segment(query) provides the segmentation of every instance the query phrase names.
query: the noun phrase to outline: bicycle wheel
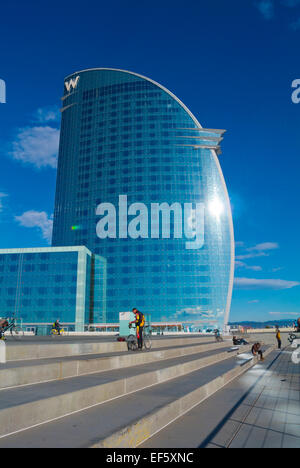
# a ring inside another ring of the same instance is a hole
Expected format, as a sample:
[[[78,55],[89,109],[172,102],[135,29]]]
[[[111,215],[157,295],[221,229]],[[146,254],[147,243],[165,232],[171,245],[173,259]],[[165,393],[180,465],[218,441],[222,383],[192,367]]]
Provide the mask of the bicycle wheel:
[[[24,330],[20,327],[16,326],[12,328],[11,328],[10,332],[11,336],[15,339],[22,339],[20,338],[24,337]]]
[[[64,336],[65,334],[64,330],[62,328],[59,333],[56,329],[52,329],[50,333],[52,337],[57,336]]]
[[[152,343],[149,335],[144,335],[144,345],[145,349],[149,350],[150,348],[151,350],[152,344]]]
[[[128,350],[133,351],[137,350],[138,346],[137,339],[135,335],[129,335],[127,339],[127,342]]]
[[[291,345],[296,338],[296,335],[295,334],[291,334],[290,336],[289,334],[288,340],[290,343]]]

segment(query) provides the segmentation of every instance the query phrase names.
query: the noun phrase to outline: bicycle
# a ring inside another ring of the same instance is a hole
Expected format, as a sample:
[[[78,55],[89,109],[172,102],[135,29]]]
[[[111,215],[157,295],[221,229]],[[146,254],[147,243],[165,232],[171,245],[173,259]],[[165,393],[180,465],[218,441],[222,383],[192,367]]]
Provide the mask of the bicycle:
[[[1,335],[1,339],[4,339],[5,341],[5,333],[9,331],[13,339],[20,339],[24,337],[24,331],[21,327],[16,324],[16,319],[14,315],[13,316],[10,321],[3,329]]]
[[[128,350],[132,351],[136,351],[138,348],[138,342],[136,334],[130,334],[127,338],[127,342]],[[151,340],[150,333],[145,329],[150,327],[147,324],[144,328],[143,335],[143,346],[146,350],[150,350],[152,346],[152,342]],[[137,328],[130,325],[129,328],[133,328],[133,329]]]
[[[52,337],[55,336],[64,336],[65,334],[65,333],[64,329],[60,329],[59,332],[56,328],[52,328],[50,332],[50,334]]]
[[[298,338],[296,334],[292,332],[290,334],[289,332],[288,340],[290,344],[292,344],[294,343],[292,342]]]

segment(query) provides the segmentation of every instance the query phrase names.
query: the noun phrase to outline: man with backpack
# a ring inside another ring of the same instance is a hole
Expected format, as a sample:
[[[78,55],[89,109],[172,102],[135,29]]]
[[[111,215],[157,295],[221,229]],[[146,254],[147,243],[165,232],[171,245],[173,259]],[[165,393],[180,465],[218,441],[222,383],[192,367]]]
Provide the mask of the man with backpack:
[[[135,308],[133,308],[132,311],[135,315],[136,320],[129,323],[131,324],[135,323],[136,325],[136,333],[138,344],[138,349],[142,350],[143,346],[143,330],[145,323],[145,318],[144,314],[139,311]]]

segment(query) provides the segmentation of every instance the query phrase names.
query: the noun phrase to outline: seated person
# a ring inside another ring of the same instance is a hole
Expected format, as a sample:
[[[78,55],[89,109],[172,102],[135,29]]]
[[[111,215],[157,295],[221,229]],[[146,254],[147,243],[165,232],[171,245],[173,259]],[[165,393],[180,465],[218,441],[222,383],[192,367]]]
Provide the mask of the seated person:
[[[240,345],[245,345],[250,344],[247,341],[241,338],[238,339],[236,336],[233,336],[233,345],[237,346]]]
[[[9,325],[9,324],[7,319],[0,319],[0,339],[4,339],[4,336],[3,336],[5,328]]]
[[[262,361],[264,360],[262,351],[261,350],[261,344],[259,343],[255,343],[252,347],[251,353],[252,351],[253,356],[256,356],[258,354],[260,356],[260,360]]]

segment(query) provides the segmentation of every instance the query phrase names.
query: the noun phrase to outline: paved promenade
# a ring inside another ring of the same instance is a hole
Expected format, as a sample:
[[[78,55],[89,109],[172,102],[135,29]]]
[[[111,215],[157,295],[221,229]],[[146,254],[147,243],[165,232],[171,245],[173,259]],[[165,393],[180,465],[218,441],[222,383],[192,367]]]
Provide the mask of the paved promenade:
[[[180,447],[243,448],[300,448],[300,364],[293,364],[291,357],[293,348],[286,348],[282,352],[274,351],[269,355],[263,363],[259,363],[242,376],[231,383],[194,409],[184,417],[167,427],[158,434],[144,443],[141,447]]]
[[[115,337],[100,338],[78,337],[29,337],[17,342],[7,341],[7,363],[0,364],[0,448],[43,447],[185,448],[212,447],[300,447],[300,365],[292,362],[292,348],[284,348],[282,353],[269,344],[264,345],[265,361],[259,362],[251,354],[251,346],[233,347],[230,337],[221,343],[216,343],[213,336],[197,337],[158,337],[153,340],[153,349],[137,353],[128,352],[126,343],[116,341]]]

